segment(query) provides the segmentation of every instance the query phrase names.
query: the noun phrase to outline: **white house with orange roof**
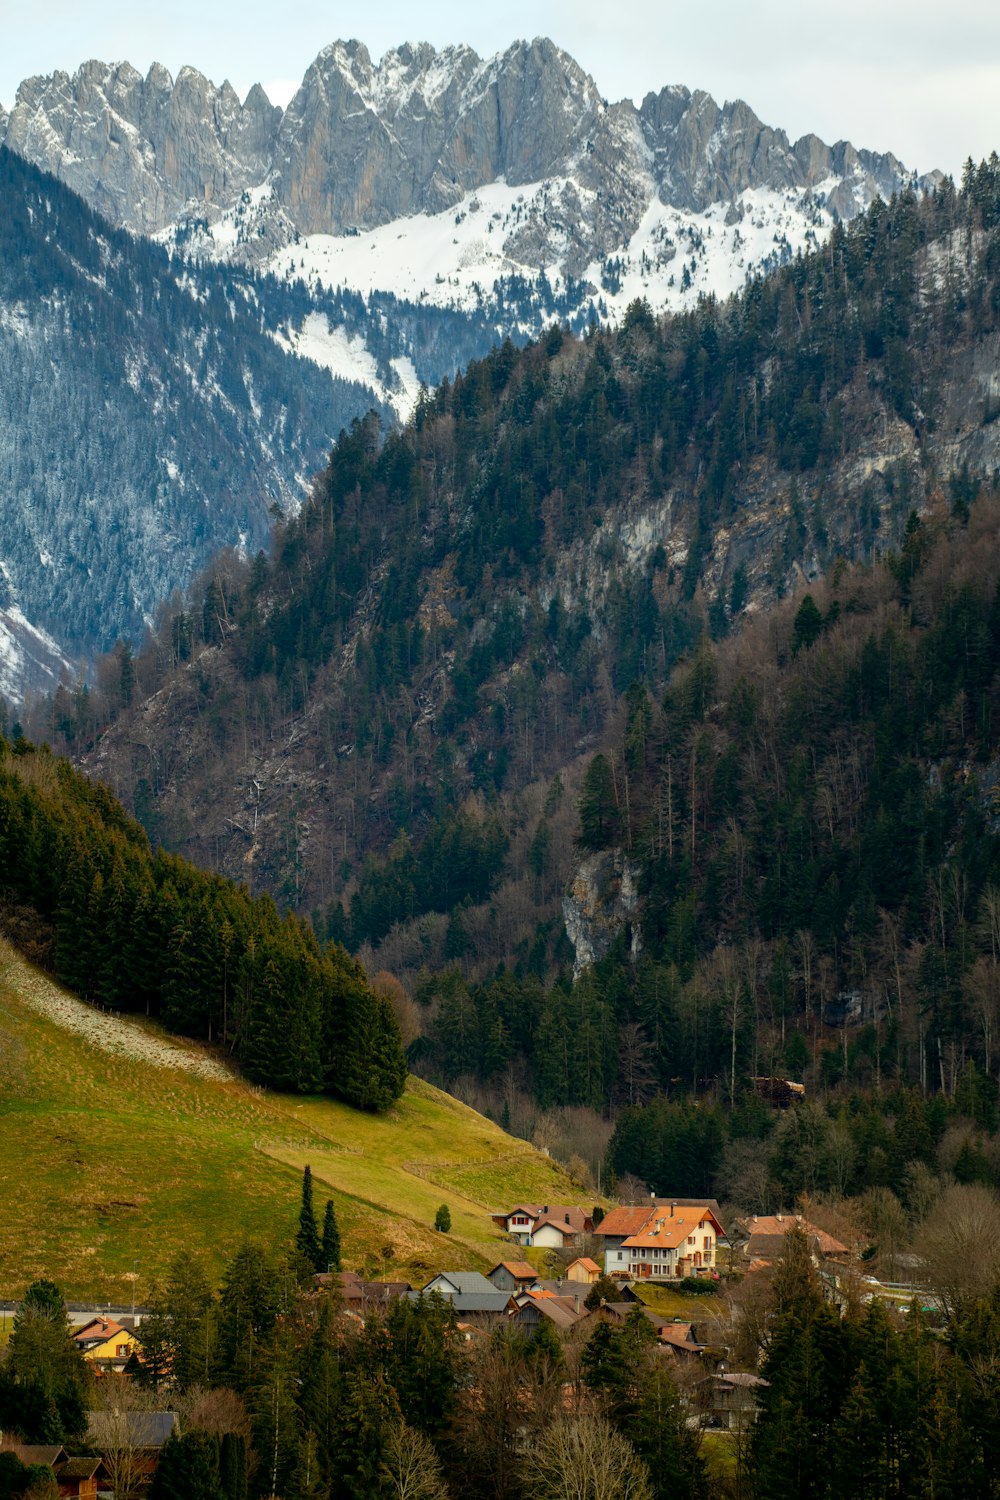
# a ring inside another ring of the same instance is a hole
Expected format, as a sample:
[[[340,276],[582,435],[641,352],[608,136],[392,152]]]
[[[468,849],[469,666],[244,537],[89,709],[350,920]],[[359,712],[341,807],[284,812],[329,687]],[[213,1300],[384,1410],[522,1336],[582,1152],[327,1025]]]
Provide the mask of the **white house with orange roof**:
[[[632,1280],[672,1280],[691,1275],[712,1274],[716,1268],[718,1239],[725,1233],[715,1210],[707,1203],[683,1203],[675,1200],[648,1206],[624,1207],[610,1211],[594,1232],[605,1244],[605,1274]]]

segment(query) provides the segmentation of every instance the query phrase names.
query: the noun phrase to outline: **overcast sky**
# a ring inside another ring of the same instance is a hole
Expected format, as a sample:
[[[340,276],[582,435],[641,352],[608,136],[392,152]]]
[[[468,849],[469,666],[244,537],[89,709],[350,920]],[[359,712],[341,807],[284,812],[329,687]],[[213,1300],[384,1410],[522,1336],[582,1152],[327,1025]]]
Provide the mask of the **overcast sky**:
[[[157,59],[175,74],[184,63],[194,65],[218,83],[227,77],[243,96],[253,82],[261,81],[274,102],[285,104],[319,49],[338,37],[359,36],[375,58],[400,41],[465,42],[486,56],[521,36],[549,35],[593,75],[606,98],[636,97],[671,82],[707,90],[720,100],[743,97],[766,123],[784,128],[792,139],[810,130],[830,142],[846,137],[859,146],[896,152],[909,166],[960,172],[962,161],[1000,149],[1000,3],[987,0],[842,0],[838,3],[719,0],[713,5],[690,0],[535,0],[507,0],[493,7],[441,0],[419,7],[390,0],[374,5],[264,0],[165,0],[156,6],[117,0],[0,0],[0,102],[10,108],[20,79],[60,68],[71,72],[85,59],[129,60],[143,72]]]

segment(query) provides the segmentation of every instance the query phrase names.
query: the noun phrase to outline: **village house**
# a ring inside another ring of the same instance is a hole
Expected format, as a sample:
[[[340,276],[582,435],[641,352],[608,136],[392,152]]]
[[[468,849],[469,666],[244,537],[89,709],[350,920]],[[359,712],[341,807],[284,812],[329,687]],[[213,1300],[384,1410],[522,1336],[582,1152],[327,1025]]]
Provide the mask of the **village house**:
[[[99,1484],[101,1478],[102,1464],[99,1458],[78,1456],[67,1458],[54,1469],[60,1500],[95,1500],[100,1493]]]
[[[693,1325],[681,1319],[666,1318],[640,1303],[641,1312],[653,1327],[664,1352],[682,1359],[692,1359],[702,1354],[706,1347],[697,1340]],[[624,1324],[637,1305],[634,1299],[630,1301],[604,1302],[597,1311],[598,1317],[617,1324]]]
[[[579,1238],[593,1231],[593,1220],[579,1205],[553,1205],[521,1204],[509,1210],[492,1215],[493,1222],[520,1245],[562,1249],[572,1246]]]
[[[780,1214],[765,1216],[754,1216],[742,1223],[743,1239],[739,1249],[742,1260],[754,1268],[770,1264],[783,1254],[786,1235],[795,1227],[801,1228],[807,1237],[814,1261],[829,1260],[842,1263],[850,1258],[850,1251],[848,1247],[798,1214]]]
[[[110,1463],[109,1454],[126,1448],[134,1454],[136,1471],[140,1476],[140,1484],[148,1483],[155,1471],[162,1448],[171,1436],[179,1435],[180,1427],[178,1413],[171,1411],[139,1411],[93,1410],[88,1413],[87,1444]]]
[[[756,1421],[759,1409],[758,1402],[760,1393],[769,1383],[762,1378],[748,1373],[719,1371],[701,1382],[698,1393],[700,1405],[709,1426],[735,1431],[744,1431]]]
[[[586,1314],[585,1299],[585,1289],[578,1284],[564,1282],[540,1282],[531,1288],[515,1294],[515,1300],[519,1308],[531,1300],[550,1302],[560,1305],[569,1312],[579,1316]]]
[[[567,1268],[566,1275],[569,1280],[577,1281],[589,1284],[595,1283],[600,1277],[601,1273],[599,1265],[589,1257],[577,1257]]]
[[[139,1352],[141,1347],[133,1329],[106,1316],[98,1315],[73,1331],[71,1336],[84,1358],[94,1366],[96,1371],[105,1373],[122,1371],[131,1355]]]
[[[555,1297],[550,1294],[536,1295],[528,1292],[518,1299],[520,1304],[511,1317],[512,1324],[530,1339],[542,1322],[549,1322],[560,1335],[565,1335],[577,1324],[590,1315],[584,1309],[567,1306],[565,1299]]]
[[[98,1495],[98,1477],[102,1466],[99,1458],[69,1456],[60,1444],[44,1445],[25,1444],[11,1440],[2,1440],[0,1444],[0,1451],[12,1452],[25,1466],[41,1466],[51,1469],[61,1500],[95,1500]]]
[[[386,1306],[397,1299],[410,1293],[412,1289],[411,1283],[404,1281],[367,1281],[350,1271],[319,1273],[314,1279],[316,1285],[339,1287],[344,1304],[347,1309],[366,1311],[373,1308]]]
[[[697,1203],[669,1200],[654,1202],[651,1206],[623,1207],[610,1211],[594,1232],[605,1244],[605,1274],[631,1280],[666,1280],[715,1273],[717,1258],[717,1242],[724,1232],[717,1212],[705,1201]]]
[[[498,1321],[516,1309],[516,1304],[510,1292],[498,1288],[480,1273],[453,1271],[436,1275],[422,1290],[408,1293],[412,1300],[435,1292],[451,1303],[461,1323],[481,1324]]]
[[[526,1261],[505,1261],[497,1264],[487,1274],[487,1278],[496,1289],[513,1293],[531,1286],[538,1280],[537,1270]]]

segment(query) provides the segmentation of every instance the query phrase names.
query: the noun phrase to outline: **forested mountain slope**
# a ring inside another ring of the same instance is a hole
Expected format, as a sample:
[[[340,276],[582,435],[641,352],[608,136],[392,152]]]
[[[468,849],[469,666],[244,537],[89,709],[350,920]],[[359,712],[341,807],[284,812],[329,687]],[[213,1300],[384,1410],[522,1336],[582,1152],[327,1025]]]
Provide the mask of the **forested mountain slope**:
[[[60,655],[73,663],[110,647],[119,636],[137,640],[165,595],[187,585],[207,560],[228,544],[255,550],[267,537],[273,506],[296,507],[341,425],[377,402],[373,389],[338,379],[313,362],[298,358],[272,336],[303,299],[277,286],[265,298],[262,283],[240,273],[187,267],[164,250],[111,227],[63,185],[0,146],[0,531],[0,691],[19,699],[27,687],[57,681]]]
[[[963,190],[878,204],[819,251],[730,301],[660,322],[636,305],[619,332],[595,331],[579,342],[557,331],[520,354],[508,345],[421,403],[411,425],[385,437],[374,420],[357,423],[341,440],[302,515],[278,531],[270,559],[220,568],[203,593],[172,613],[138,665],[109,661],[97,695],[59,698],[49,730],[65,733],[165,842],[310,910],[344,899],[353,912],[346,936],[378,942],[396,921],[482,901],[500,874],[502,850],[513,837],[508,874],[543,885],[525,903],[554,917],[567,863],[531,846],[551,778],[597,747],[620,711],[621,696],[634,680],[656,690],[705,626],[718,638],[740,619],[847,557],[869,556],[900,541],[907,517],[955,484],[969,491],[1000,462],[996,374],[1000,173],[995,163],[972,173]],[[423,863],[370,908],[380,876],[361,862],[403,836],[398,853]],[[95,725],[122,715],[92,751]],[[539,788],[517,813],[511,799],[533,784]],[[441,861],[460,876],[446,883],[432,872]]]
[[[388,999],[370,989],[361,970],[341,948],[319,945],[311,928],[291,914],[283,918],[267,896],[253,901],[245,890],[159,850],[154,856],[145,833],[107,791],[19,737],[12,746],[0,737],[0,892],[5,922],[16,935],[22,928],[42,958],[79,994],[113,1010],[157,1016],[170,1030],[219,1044],[235,1055],[250,1080],[300,1094],[328,1092],[358,1108],[384,1111],[402,1092],[407,1077],[398,1027]]]

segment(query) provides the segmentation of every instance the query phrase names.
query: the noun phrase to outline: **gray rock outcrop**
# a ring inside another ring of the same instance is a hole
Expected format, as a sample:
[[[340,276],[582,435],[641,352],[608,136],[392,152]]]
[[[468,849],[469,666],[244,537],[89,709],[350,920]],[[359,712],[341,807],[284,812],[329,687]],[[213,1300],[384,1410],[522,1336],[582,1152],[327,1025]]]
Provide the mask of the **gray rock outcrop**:
[[[674,207],[697,211],[756,187],[803,192],[822,189],[827,206],[848,218],[873,198],[914,180],[893,156],[859,152],[843,141],[831,147],[810,134],[791,146],[784,132],[764,125],[742,100],[720,106],[707,93],[674,86],[648,95],[638,110],[629,100],[609,106],[576,61],[546,39],[517,43],[485,62],[468,47],[400,46],[375,64],[361,42],[337,42],[320,52],[284,114],[255,86],[242,104],[228,82],[218,87],[190,67],[175,78],[155,64],[145,78],[127,64],[85,63],[73,77],[61,72],[23,82],[8,120],[0,114],[0,136],[11,149],[53,172],[115,223],[152,234],[185,217],[215,217],[237,204],[248,189],[268,184],[283,228],[257,236],[269,244],[295,233],[337,233],[384,224],[408,214],[446,210],[471,191],[503,178],[510,185],[548,184],[507,242],[508,253],[524,264],[540,266],[559,260],[571,275],[626,244],[654,195]]]
[[[230,204],[267,177],[281,111],[272,107],[260,86],[252,88],[243,106],[228,82],[218,88],[193,68],[183,68],[175,81],[161,65],[154,64],[145,78],[127,63],[112,66],[91,60],[71,77],[63,72],[22,82],[5,128],[4,141],[9,148],[57,176],[112,222],[145,234],[154,233],[188,211]]]
[[[621,850],[613,849],[589,855],[578,868],[563,901],[563,916],[566,933],[574,949],[574,971],[577,976],[587,967],[601,959],[621,932],[632,924],[638,912],[638,865],[627,858]],[[632,955],[637,956],[639,949],[639,932],[636,926],[631,933]]]

